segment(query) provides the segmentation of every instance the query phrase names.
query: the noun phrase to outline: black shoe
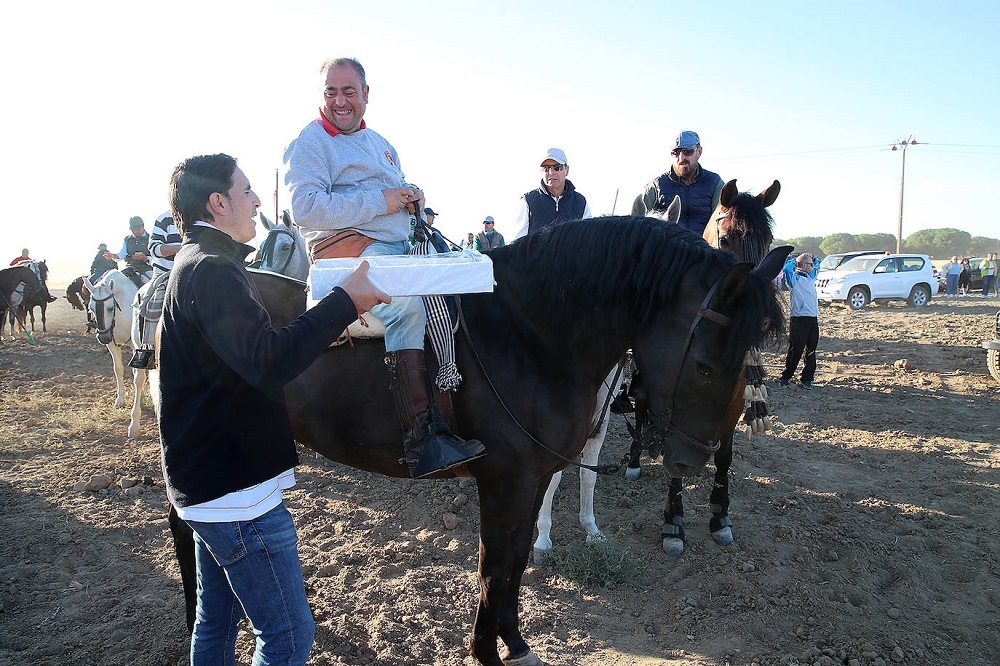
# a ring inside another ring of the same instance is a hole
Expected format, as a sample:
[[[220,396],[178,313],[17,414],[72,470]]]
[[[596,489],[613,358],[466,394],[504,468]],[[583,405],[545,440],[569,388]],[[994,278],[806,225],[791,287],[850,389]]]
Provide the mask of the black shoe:
[[[448,432],[436,432],[432,431],[425,437],[420,457],[416,464],[410,465],[411,478],[422,478],[472,461],[486,455],[487,451],[482,443],[475,439],[464,440]]]
[[[141,349],[136,350],[131,360],[129,361],[128,366],[135,369],[140,369],[147,370],[153,365],[154,357],[154,352],[150,349]]]
[[[814,386],[813,386],[812,382],[810,382],[802,381],[801,383],[800,381],[800,386],[804,389],[809,390],[813,390]]]
[[[785,379],[781,379],[779,383],[779,387],[785,387],[789,386],[789,380]]]
[[[55,302],[57,299],[58,301],[57,297],[50,295],[49,294],[48,301],[50,303]]]

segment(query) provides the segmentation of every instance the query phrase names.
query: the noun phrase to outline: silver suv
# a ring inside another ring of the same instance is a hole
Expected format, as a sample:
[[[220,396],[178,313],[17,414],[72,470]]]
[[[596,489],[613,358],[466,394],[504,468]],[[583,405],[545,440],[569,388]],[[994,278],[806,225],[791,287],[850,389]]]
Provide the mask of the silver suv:
[[[928,306],[932,296],[938,292],[938,282],[934,279],[933,268],[928,255],[908,254],[859,255],[840,265],[837,270],[820,271],[816,281],[818,301],[828,303],[834,301],[844,302],[853,310],[863,309],[872,301],[904,300],[914,307]]]

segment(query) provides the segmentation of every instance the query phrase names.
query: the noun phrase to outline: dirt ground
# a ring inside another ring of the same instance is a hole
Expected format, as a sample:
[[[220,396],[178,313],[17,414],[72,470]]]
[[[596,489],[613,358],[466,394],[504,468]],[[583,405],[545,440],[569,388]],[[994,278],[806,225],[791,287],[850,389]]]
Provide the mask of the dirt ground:
[[[839,307],[822,309],[817,389],[776,388],[782,355],[767,354],[775,431],[751,441],[739,433],[731,477],[735,544],[719,548],[707,531],[712,467],[686,482],[688,551],[677,560],[662,553],[659,537],[667,480],[662,467],[647,463],[638,483],[611,476],[598,481],[598,524],[643,566],[633,583],[588,588],[557,568],[529,565],[522,590],[522,625],[527,640],[547,664],[595,666],[830,664],[1000,664],[1000,550],[995,539],[1000,518],[1000,387],[988,376],[981,341],[990,337],[998,301],[934,300],[925,310],[879,305],[855,313]],[[47,333],[38,333],[38,346],[4,337],[0,358],[0,664],[181,664],[186,660],[187,640],[178,570],[173,561],[153,410],[147,398],[141,437],[126,440],[127,410],[113,410],[114,388],[106,349],[84,333],[84,317],[61,299],[50,308]],[[478,507],[474,484],[457,480],[414,482],[382,478],[321,460],[302,448],[297,485],[286,497],[298,525],[308,595],[319,627],[310,664],[471,664],[466,648],[477,596]],[[554,537],[557,545],[580,543],[576,473],[568,473],[556,503]],[[603,459],[618,460],[628,445],[621,416],[615,415]],[[80,483],[103,473],[115,481],[104,491],[81,490]],[[249,663],[250,640],[242,638],[240,663]]]

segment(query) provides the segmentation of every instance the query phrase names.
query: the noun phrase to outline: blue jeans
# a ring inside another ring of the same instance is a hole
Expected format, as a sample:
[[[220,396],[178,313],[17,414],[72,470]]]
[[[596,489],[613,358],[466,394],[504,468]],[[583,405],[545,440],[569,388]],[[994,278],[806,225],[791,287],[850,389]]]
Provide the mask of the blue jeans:
[[[257,666],[305,664],[314,640],[315,625],[305,594],[302,572],[297,550],[297,538],[292,518],[283,504],[250,521],[214,523],[186,521],[194,531],[197,571],[197,604],[195,625],[191,643],[191,666],[234,665],[238,623],[244,617],[249,618],[256,636],[256,647],[251,664]]]
[[[387,351],[397,351],[405,349],[414,349],[423,350],[426,325],[426,315],[422,297],[393,297],[391,303],[377,305],[370,311],[386,325],[385,344]],[[376,241],[368,246],[360,256],[397,255],[406,254],[408,246],[407,241],[393,242]]]
[[[958,291],[959,274],[946,274],[946,283],[947,295],[957,295]]]

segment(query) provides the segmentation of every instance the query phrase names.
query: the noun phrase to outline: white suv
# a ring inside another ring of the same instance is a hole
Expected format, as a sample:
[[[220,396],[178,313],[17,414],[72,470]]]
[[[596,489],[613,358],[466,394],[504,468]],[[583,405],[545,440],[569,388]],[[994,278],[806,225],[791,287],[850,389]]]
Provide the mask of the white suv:
[[[911,306],[920,307],[928,305],[932,296],[938,292],[938,284],[933,275],[933,267],[927,255],[910,254],[861,255],[840,265],[837,270],[821,271],[816,278],[817,295],[820,302],[843,301],[853,310],[863,309],[872,301],[891,300],[906,300]]]

